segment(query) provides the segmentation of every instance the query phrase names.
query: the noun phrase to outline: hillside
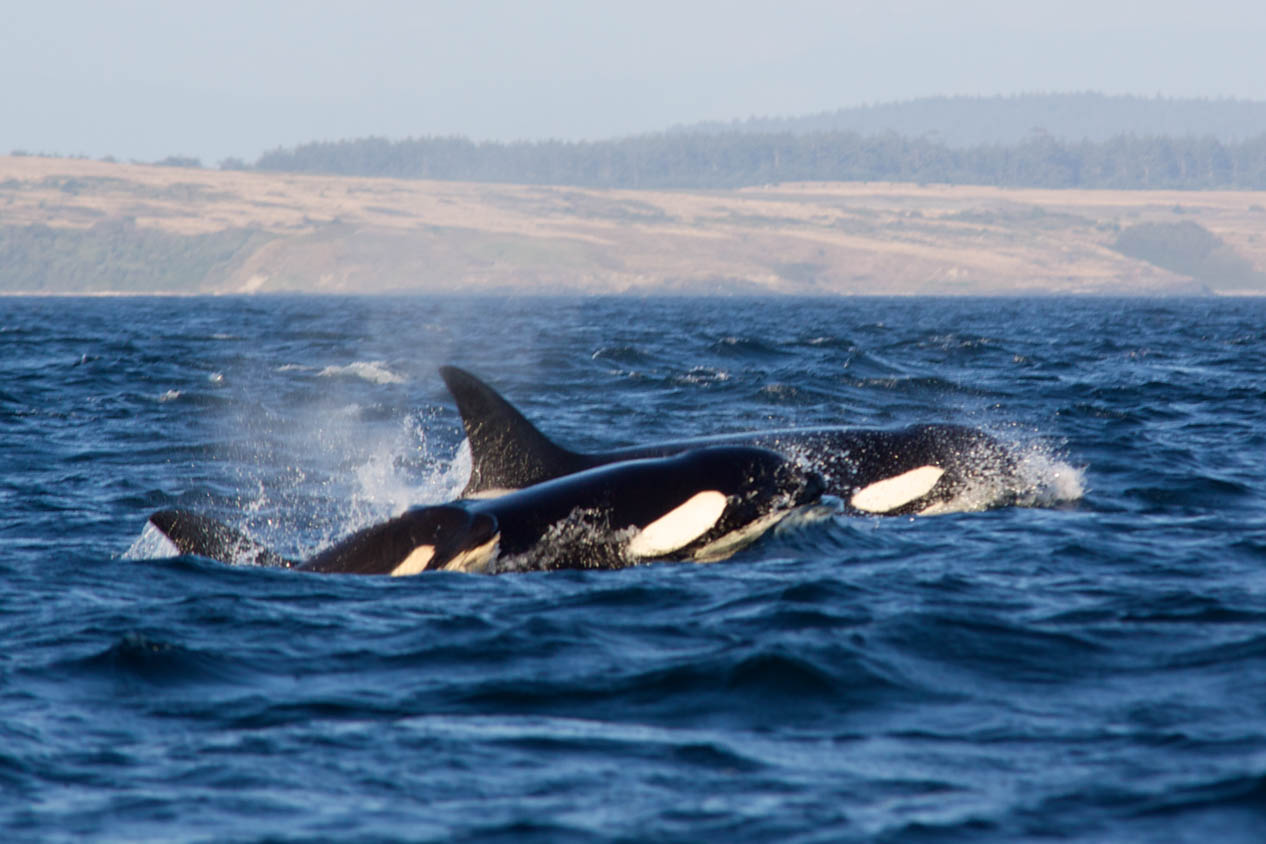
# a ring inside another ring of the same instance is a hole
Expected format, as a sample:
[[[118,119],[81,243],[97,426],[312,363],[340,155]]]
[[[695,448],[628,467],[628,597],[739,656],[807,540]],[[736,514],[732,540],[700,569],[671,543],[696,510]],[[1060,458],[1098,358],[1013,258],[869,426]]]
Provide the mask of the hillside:
[[[871,295],[1259,293],[1266,289],[1266,194],[1250,192],[1080,191],[870,183],[788,184],[721,191],[643,191],[300,175],[115,164],[83,160],[0,157],[0,292],[19,293],[506,292]]]
[[[694,124],[664,132],[589,141],[474,141],[464,137],[358,138],[307,143],[263,153],[252,166],[240,160],[223,163],[233,169],[607,188],[720,189],[790,182],[880,181],[1002,186],[1016,188],[1266,190],[1266,102],[1226,99],[1176,99],[1082,93],[978,97],[939,97],[855,107],[805,116]]]
[[[722,133],[674,133],[589,142],[546,141],[477,143],[461,137],[423,137],[393,141],[377,138],[311,143],[265,153],[252,168],[234,162],[236,169],[357,176],[554,185],[597,188],[722,189],[790,182],[878,181],[1000,186],[1018,188],[1149,189],[1266,189],[1266,134],[1230,144],[1212,137],[1119,135],[1102,142],[1069,142],[1036,132],[1018,143],[953,148],[934,136],[870,135],[842,132],[763,134],[731,131]]]
[[[724,122],[704,122],[674,128],[674,132],[719,134],[737,131],[752,134],[848,132],[864,135],[896,134],[910,139],[931,136],[952,147],[1017,144],[1037,133],[1061,140],[1103,142],[1122,135],[1165,137],[1208,137],[1224,143],[1237,143],[1266,133],[1266,102],[1231,99],[1148,97],[1084,92],[1080,93],[1039,93],[1004,96],[939,96],[856,106],[802,116],[760,117]]]

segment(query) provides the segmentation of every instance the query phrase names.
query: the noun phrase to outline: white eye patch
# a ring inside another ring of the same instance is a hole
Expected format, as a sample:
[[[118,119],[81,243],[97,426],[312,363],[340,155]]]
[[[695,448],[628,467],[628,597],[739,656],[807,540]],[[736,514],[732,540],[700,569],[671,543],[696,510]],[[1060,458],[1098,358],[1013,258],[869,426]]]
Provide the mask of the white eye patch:
[[[670,553],[688,544],[704,534],[717,523],[726,508],[727,498],[723,493],[713,490],[699,493],[643,528],[628,544],[627,551],[633,557],[654,557]]]
[[[856,509],[877,514],[889,512],[922,496],[930,491],[944,473],[944,469],[935,466],[927,465],[906,472],[900,475],[872,483],[855,493],[850,500],[850,505]]]
[[[391,576],[401,576],[414,575],[423,571],[434,556],[435,549],[434,545],[419,545],[391,572]]]

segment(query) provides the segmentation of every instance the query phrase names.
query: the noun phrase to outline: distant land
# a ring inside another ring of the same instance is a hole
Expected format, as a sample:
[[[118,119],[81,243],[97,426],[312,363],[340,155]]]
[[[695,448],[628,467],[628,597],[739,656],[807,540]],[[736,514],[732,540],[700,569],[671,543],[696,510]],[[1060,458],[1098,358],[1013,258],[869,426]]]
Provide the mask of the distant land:
[[[718,134],[736,131],[753,134],[797,134],[844,132],[870,136],[890,133],[909,138],[931,137],[951,147],[1018,144],[1039,134],[1067,142],[1089,141],[1100,143],[1119,136],[1213,138],[1223,143],[1239,143],[1266,133],[1266,102],[1227,98],[1177,98],[1080,92],[1076,93],[1038,93],[986,96],[936,96],[855,106],[810,115],[782,117],[751,117],[743,120],[704,122],[674,127],[672,132]]]
[[[127,164],[73,159],[0,156],[0,294],[476,293],[893,295],[1165,295],[1266,293],[1266,193],[1256,191],[1060,190],[903,183],[785,183],[724,190],[645,190],[338,176]]]
[[[550,140],[481,143],[463,137],[365,138],[315,142],[265,152],[252,164],[230,159],[221,168],[389,177],[637,189],[719,189],[790,182],[882,181],[1018,187],[1109,189],[1266,189],[1266,103],[1252,101],[1151,98],[1089,94],[1037,94],[1008,97],[943,97],[846,109],[808,117],[764,118],[681,127],[667,132],[585,142]]]

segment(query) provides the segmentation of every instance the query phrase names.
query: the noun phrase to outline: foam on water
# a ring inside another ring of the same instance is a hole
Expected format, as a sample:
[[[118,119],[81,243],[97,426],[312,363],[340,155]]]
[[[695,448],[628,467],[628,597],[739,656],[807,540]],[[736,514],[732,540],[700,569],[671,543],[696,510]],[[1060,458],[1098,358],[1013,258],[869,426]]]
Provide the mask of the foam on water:
[[[1040,447],[1024,452],[1018,464],[1018,474],[1022,481],[1017,502],[1018,506],[1051,507],[1077,502],[1085,496],[1085,467],[1079,468]]]
[[[974,462],[978,470],[967,474],[965,487],[950,500],[923,511],[923,516],[959,512],[976,512],[1004,506],[1047,508],[1073,503],[1081,499],[1084,493],[1084,469],[1077,469],[1064,460],[1049,443],[1035,439],[1027,442],[1002,440],[1001,444],[1011,461],[1011,465],[1001,466],[993,454],[981,453]]]
[[[349,376],[363,379],[371,383],[382,385],[389,384],[401,384],[405,382],[404,378],[388,369],[384,361],[358,361],[342,366],[327,366],[317,374],[322,377],[345,377]]]

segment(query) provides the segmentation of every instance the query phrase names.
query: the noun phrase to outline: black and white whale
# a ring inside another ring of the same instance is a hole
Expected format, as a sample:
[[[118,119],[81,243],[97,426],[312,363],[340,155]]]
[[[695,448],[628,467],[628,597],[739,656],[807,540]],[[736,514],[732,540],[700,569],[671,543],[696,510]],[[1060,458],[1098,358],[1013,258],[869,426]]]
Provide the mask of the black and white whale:
[[[1007,504],[1014,495],[1016,464],[1012,456],[996,439],[977,429],[951,424],[923,424],[895,430],[832,427],[751,432],[636,446],[599,453],[574,452],[553,442],[489,385],[470,373],[453,366],[443,366],[439,371],[457,404],[471,449],[472,469],[463,497],[473,498],[498,495],[572,473],[627,460],[666,456],[709,446],[726,445],[756,446],[773,450],[821,474],[826,483],[826,493],[840,498],[853,513],[892,515],[929,514],[953,509],[968,491],[975,493],[972,508]]]
[[[296,561],[278,555],[238,531],[211,518],[182,510],[162,510],[148,519],[181,552],[226,562],[290,567],[312,572],[403,575],[440,570],[489,573],[527,569],[617,568],[653,560],[689,560],[708,562],[723,559],[755,540],[796,509],[817,502],[824,487],[820,478],[772,451],[751,446],[715,446],[669,456],[621,461],[570,474],[497,497],[415,508],[385,522],[357,532],[305,561]]]

